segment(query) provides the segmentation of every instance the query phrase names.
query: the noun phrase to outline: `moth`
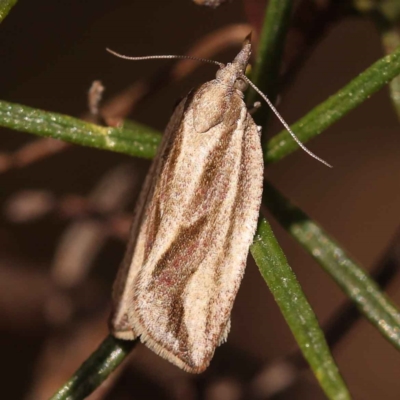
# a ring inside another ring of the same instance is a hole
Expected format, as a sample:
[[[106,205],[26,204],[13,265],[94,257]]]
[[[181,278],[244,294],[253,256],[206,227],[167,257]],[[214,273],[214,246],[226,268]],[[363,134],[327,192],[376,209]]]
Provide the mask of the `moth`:
[[[217,346],[226,341],[230,328],[230,313],[245,270],[246,259],[256,228],[261,201],[264,169],[259,129],[247,109],[242,94],[250,82],[244,74],[251,54],[251,44],[247,40],[233,62],[226,65],[214,62],[220,66],[215,78],[192,91],[178,104],[166,128],[160,148],[147,176],[136,207],[128,247],[113,288],[113,308],[110,324],[112,334],[119,339],[133,340],[138,337],[147,346],[161,356],[188,372],[199,373],[207,368]],[[161,58],[165,56],[127,57],[111,51],[122,58],[135,59]]]

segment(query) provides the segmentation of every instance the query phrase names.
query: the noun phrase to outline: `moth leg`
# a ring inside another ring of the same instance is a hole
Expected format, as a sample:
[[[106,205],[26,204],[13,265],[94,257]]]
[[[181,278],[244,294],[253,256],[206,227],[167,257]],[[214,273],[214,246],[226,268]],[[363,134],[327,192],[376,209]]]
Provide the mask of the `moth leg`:
[[[258,101],[254,102],[253,107],[249,109],[248,108],[248,113],[249,111],[250,115],[253,115],[261,106],[261,102]]]

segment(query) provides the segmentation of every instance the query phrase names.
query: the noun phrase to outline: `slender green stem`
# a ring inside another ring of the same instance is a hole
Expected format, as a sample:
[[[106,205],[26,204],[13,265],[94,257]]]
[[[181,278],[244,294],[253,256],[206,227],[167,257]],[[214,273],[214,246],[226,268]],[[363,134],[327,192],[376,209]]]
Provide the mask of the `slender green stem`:
[[[306,142],[317,135],[347,114],[351,110],[366,100],[373,94],[398,75],[400,74],[400,46],[391,54],[384,57],[375,63],[338,92],[316,107],[301,119],[291,126],[292,130],[302,142]],[[267,144],[267,149],[264,155],[265,162],[270,163],[275,162],[286,156],[299,148],[290,136],[288,132],[284,130],[271,139]]]
[[[159,134],[149,128],[137,124],[137,131],[115,128],[107,128],[87,123],[77,119],[59,114],[42,111],[0,100],[0,126],[44,136],[60,139],[74,143],[115,151],[141,157],[149,158],[153,157],[161,138]],[[400,48],[397,48],[393,53],[380,59],[341,90],[316,107],[291,127],[301,141],[305,142],[321,133],[325,129],[341,118],[352,109],[360,104],[400,73]],[[268,142],[264,158],[267,163],[275,162],[299,148],[287,131],[282,131]]]
[[[13,6],[17,3],[17,0],[1,0],[0,3],[0,24],[8,14]]]
[[[318,224],[313,221],[302,211],[293,205],[269,184],[265,182],[263,202],[283,226],[325,270],[337,283],[345,293],[356,305],[361,313],[380,331],[383,336],[397,348],[400,349],[400,312],[380,289],[371,277],[354,261],[344,251]]]
[[[271,0],[266,7],[263,26],[260,36],[254,70],[251,75],[252,82],[274,102],[277,94],[281,61],[284,48],[286,35],[289,25],[292,8],[293,0]],[[270,111],[267,107],[263,107],[255,113],[253,117],[258,125],[265,126],[267,122]],[[247,103],[250,107],[258,97],[254,90],[250,90],[247,97]]]
[[[316,377],[329,399],[350,399],[350,395],[327,346],[324,335],[319,326],[316,317],[287,261],[283,252],[275,238],[269,225],[263,218],[259,223],[255,238],[250,250],[262,274],[295,338],[301,349],[304,356],[310,365]]]
[[[83,399],[95,390],[121,363],[135,346],[138,341],[127,341],[119,340],[110,335],[103,341],[95,352],[88,358],[68,381],[52,396],[50,400],[78,400]]]
[[[64,141],[86,146],[123,153],[144,158],[153,158],[161,139],[161,135],[152,129],[136,123],[131,122],[128,129],[104,127],[86,122],[75,118],[60,114],[48,112],[4,101],[0,101],[0,126],[51,138],[64,140]]]

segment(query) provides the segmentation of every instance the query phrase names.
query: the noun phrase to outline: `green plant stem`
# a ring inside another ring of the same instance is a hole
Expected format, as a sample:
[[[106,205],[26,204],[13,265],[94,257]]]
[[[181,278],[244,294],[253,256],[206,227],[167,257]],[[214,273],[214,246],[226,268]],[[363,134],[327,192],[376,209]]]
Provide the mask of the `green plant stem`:
[[[126,357],[135,346],[138,341],[127,341],[119,340],[110,335],[103,341],[95,352],[88,358],[68,381],[52,396],[50,400],[78,400],[83,399],[95,390],[115,369]]]
[[[268,96],[270,100],[274,103],[277,93],[277,85],[279,81],[279,74],[286,36],[289,25],[293,2],[293,0],[271,0],[266,7],[263,26],[260,36],[254,68],[254,70],[251,75],[252,82],[263,92]],[[270,111],[266,106],[261,108],[253,116],[257,124],[261,126],[265,126],[267,122]],[[251,107],[259,95],[254,90],[250,90],[247,97],[247,104]]]
[[[152,129],[136,123],[130,122],[130,129],[104,127],[86,122],[79,119],[56,113],[48,112],[4,101],[0,101],[0,126],[41,136],[57,139],[76,144],[123,153],[148,159],[153,158],[161,139],[161,135]]]
[[[380,89],[387,83],[400,74],[400,46],[391,54],[384,57],[375,63],[338,92],[316,107],[301,119],[291,126],[292,130],[303,143],[318,135],[324,130],[340,119],[351,110],[366,100],[374,93]],[[268,163],[276,162],[299,148],[290,136],[288,132],[284,130],[272,138],[267,144],[267,149],[264,155],[265,162]]]
[[[63,140],[74,143],[146,158],[152,158],[161,139],[161,135],[157,132],[141,125],[137,124],[137,131],[117,128],[102,127],[60,114],[51,113],[4,101],[0,101],[0,126],[44,136]],[[400,73],[400,48],[397,48],[393,53],[382,58],[361,74],[342,89],[315,108],[291,127],[303,143],[316,136],[370,96],[394,78]],[[268,142],[264,158],[266,163],[276,162],[299,148],[287,131],[282,131]]]
[[[13,6],[17,3],[17,0],[1,0],[0,3],[0,24],[8,14]]]
[[[263,277],[272,293],[304,356],[310,365],[316,377],[329,399],[341,400],[350,399],[350,395],[327,346],[324,335],[319,326],[316,317],[287,261],[283,252],[275,238],[269,225],[265,219],[260,219],[254,241],[250,249]]]
[[[308,215],[292,204],[286,199],[273,187],[265,182],[264,189],[263,202],[281,224],[325,270],[337,283],[348,297],[354,302],[359,310],[381,333],[385,338],[397,348],[400,349],[400,312],[392,303],[365,271],[351,259],[341,247],[316,223],[310,219]]]

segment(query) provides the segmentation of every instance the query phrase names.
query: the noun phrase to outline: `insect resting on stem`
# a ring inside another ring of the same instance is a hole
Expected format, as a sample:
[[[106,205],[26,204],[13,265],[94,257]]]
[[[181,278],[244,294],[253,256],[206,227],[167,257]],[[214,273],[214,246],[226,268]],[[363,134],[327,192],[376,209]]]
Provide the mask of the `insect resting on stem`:
[[[262,193],[264,165],[260,139],[260,133],[243,100],[244,91],[250,84],[268,104],[301,148],[316,159],[329,166],[326,162],[315,155],[300,142],[269,100],[244,74],[251,54],[251,44],[248,38],[233,62],[227,64],[186,56],[163,56],[129,57],[107,50],[114,55],[129,60],[167,59],[186,58],[215,64],[220,67],[214,79],[193,90],[178,104],[166,128],[163,139],[146,179],[135,210],[128,248],[114,284],[113,295],[113,311],[110,320],[110,328],[113,335],[121,339],[132,340],[138,337],[151,349],[177,366],[192,373],[200,373],[207,368],[217,346],[226,341],[230,326],[230,313],[244,272],[247,255],[256,229]]]

